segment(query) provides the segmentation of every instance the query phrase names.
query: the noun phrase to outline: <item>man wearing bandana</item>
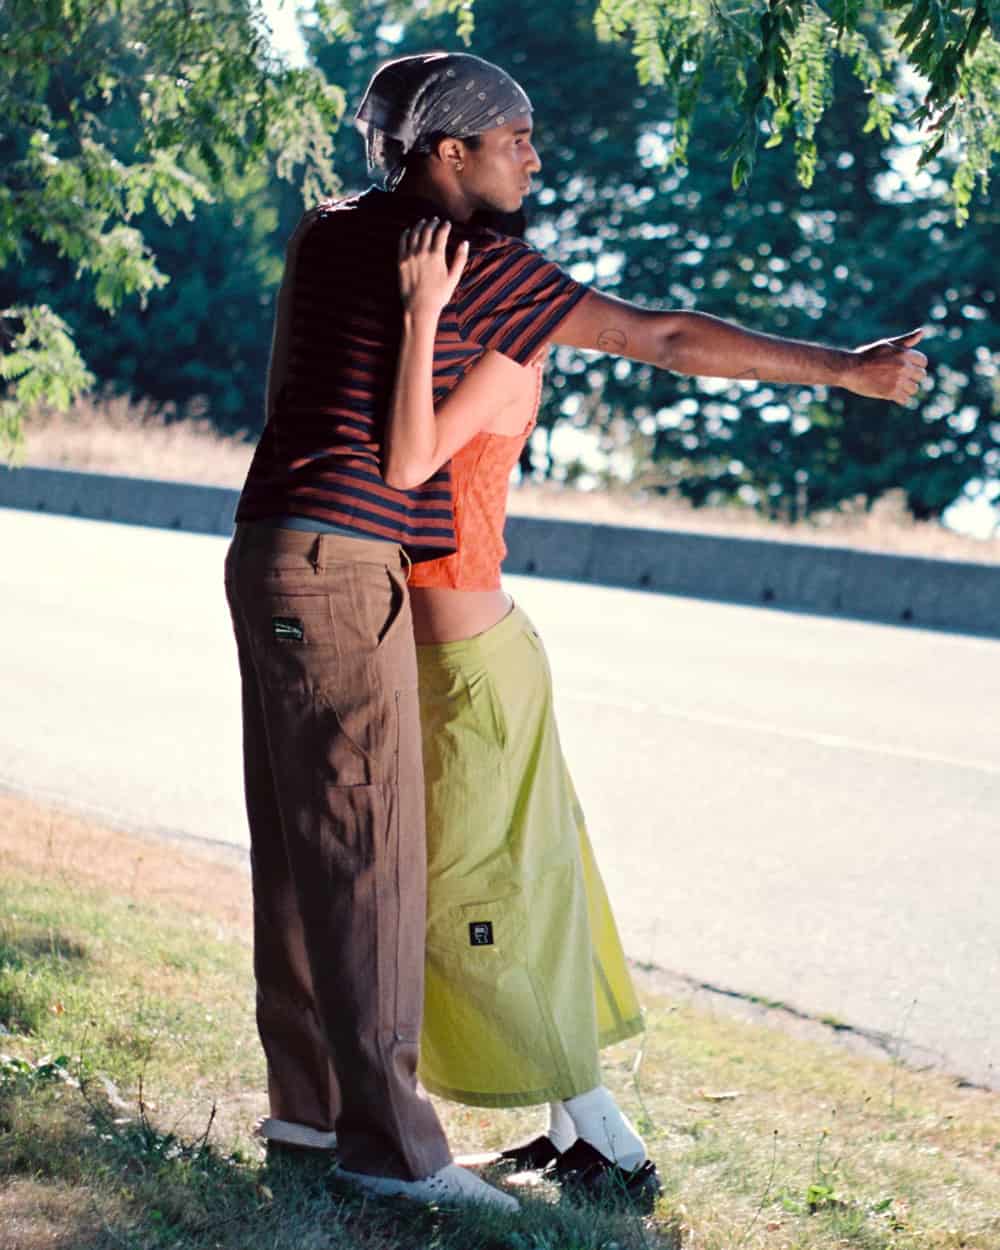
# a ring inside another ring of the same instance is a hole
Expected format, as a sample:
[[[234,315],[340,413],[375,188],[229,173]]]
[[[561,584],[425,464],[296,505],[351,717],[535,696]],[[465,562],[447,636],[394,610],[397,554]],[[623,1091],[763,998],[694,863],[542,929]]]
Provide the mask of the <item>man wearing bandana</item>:
[[[448,466],[412,490],[393,489],[382,477],[383,432],[395,376],[402,320],[397,263],[400,236],[422,219],[450,220],[452,244],[467,244],[465,268],[439,323],[433,362],[434,399],[439,403],[488,351],[527,365],[550,341],[608,352],[689,374],[843,386],[861,394],[905,402],[916,392],[926,364],[914,334],[849,351],[757,334],[704,314],[648,310],[586,289],[520,239],[475,226],[476,214],[516,213],[541,164],[531,142],[531,101],[505,71],[470,55],[439,53],[402,58],[376,72],[357,114],[370,165],[384,185],[308,212],[290,242],[277,312],[267,388],[267,421],[241,497],[225,574],[242,675],[245,775],[253,877],[258,1026],[267,1059],[271,1113],[260,1128],[268,1145],[338,1150],[344,1175],[366,1190],[430,1201],[479,1201],[514,1208],[517,1202],[453,1163],[436,1114],[415,1080],[423,991],[426,866],[416,667],[406,576],[409,564],[447,555],[456,548]]]

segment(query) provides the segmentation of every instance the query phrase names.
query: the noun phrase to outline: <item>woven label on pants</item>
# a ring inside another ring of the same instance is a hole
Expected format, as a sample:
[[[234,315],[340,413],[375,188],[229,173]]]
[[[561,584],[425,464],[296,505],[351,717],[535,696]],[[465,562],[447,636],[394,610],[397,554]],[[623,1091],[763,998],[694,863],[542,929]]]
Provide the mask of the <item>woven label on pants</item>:
[[[304,628],[300,618],[279,616],[272,618],[273,635],[276,640],[299,642],[304,641]]]

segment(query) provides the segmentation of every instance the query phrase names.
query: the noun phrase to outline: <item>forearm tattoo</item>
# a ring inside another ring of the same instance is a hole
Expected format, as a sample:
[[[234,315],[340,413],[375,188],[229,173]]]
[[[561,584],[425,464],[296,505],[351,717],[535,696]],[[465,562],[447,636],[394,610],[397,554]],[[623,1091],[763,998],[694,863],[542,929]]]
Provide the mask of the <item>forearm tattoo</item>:
[[[627,337],[622,331],[612,328],[606,328],[598,335],[597,344],[598,350],[614,354],[623,354],[626,350],[628,343]]]

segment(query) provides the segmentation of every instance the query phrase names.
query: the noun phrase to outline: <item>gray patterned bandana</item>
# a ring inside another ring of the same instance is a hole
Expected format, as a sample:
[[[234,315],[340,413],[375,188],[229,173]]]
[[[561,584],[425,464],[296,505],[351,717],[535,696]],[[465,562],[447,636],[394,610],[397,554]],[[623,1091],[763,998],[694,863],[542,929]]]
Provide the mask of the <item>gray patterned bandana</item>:
[[[355,124],[365,138],[369,171],[382,174],[385,190],[395,189],[405,172],[405,158],[412,153],[428,152],[430,138],[444,134],[457,138],[467,138],[531,115],[531,103],[523,89],[500,68],[471,54],[433,53],[399,58],[384,65],[374,74],[356,115]]]

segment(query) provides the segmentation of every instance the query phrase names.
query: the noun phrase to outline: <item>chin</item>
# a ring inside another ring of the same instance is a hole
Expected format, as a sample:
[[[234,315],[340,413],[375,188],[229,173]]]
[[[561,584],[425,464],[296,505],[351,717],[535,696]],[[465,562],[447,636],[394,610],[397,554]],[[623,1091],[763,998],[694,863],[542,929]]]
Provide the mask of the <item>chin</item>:
[[[524,215],[519,206],[521,201],[514,201],[515,207],[511,209],[496,207],[481,210],[475,215],[479,225],[484,225],[503,234],[519,237],[523,236],[526,226]]]
[[[502,198],[498,197],[497,201],[489,206],[490,211],[507,214],[518,212],[522,207],[524,198],[524,194],[520,192],[514,192]]]

